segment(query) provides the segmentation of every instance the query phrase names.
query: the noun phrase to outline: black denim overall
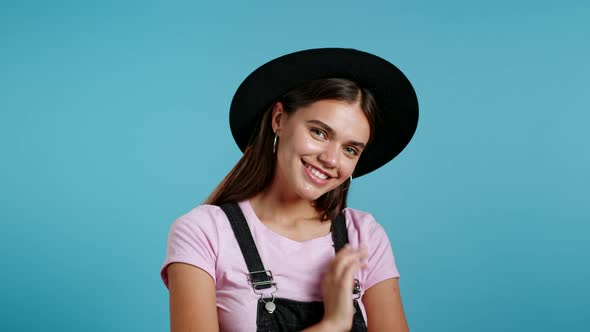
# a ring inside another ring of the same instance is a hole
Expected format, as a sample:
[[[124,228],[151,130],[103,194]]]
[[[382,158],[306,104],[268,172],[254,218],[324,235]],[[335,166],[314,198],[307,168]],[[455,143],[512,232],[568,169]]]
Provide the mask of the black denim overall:
[[[321,321],[324,313],[323,302],[318,301],[310,302],[304,302],[274,297],[278,285],[273,279],[271,271],[265,269],[251,234],[246,220],[238,204],[234,203],[228,203],[220,206],[227,216],[239,245],[249,271],[249,281],[255,293],[260,295],[257,305],[257,332],[278,331],[282,332],[293,331],[300,331]],[[332,222],[332,235],[336,253],[348,242],[348,238],[344,215],[340,213]],[[351,332],[366,332],[367,328],[357,300],[361,292],[359,283],[356,279],[353,293],[357,295],[356,299],[352,300],[355,311]],[[260,290],[271,288],[271,296],[264,298]]]

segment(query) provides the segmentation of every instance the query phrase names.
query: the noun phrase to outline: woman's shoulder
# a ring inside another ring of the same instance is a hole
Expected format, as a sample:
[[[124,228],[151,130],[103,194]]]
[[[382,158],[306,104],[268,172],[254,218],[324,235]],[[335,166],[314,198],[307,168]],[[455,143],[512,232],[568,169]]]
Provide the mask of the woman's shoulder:
[[[216,205],[205,204],[201,204],[192,208],[182,216],[190,217],[194,216],[211,215],[217,215],[223,212],[220,207]]]
[[[352,225],[355,228],[361,230],[369,230],[367,231],[373,230],[376,228],[381,228],[381,226],[376,220],[371,213],[361,210],[349,207],[343,209],[343,213],[346,218],[347,225],[350,226]]]
[[[375,219],[371,213],[353,208],[347,208],[343,210],[346,219],[347,229],[350,243],[354,245],[363,244],[372,252],[381,248],[391,247],[390,246],[388,235],[384,227]]]
[[[225,214],[219,206],[206,204],[202,204],[192,208],[187,212],[181,215],[175,220],[175,224],[181,224],[189,226],[204,226],[208,225],[215,226],[219,220],[223,220],[225,218]]]
[[[348,207],[347,207],[343,209],[343,212],[347,219],[349,219],[357,221],[362,221],[371,223],[376,221],[371,213],[369,212],[354,208]]]

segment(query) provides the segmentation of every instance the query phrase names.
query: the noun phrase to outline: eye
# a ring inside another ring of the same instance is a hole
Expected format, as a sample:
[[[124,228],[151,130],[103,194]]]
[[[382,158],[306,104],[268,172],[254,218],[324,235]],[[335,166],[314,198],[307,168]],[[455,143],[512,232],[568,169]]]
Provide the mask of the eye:
[[[352,147],[345,147],[345,151],[347,155],[348,154],[352,156],[356,156],[359,155],[359,151],[356,148]]]
[[[327,137],[324,131],[321,130],[317,128],[313,128],[310,130],[312,134],[313,135],[321,139],[326,139]]]

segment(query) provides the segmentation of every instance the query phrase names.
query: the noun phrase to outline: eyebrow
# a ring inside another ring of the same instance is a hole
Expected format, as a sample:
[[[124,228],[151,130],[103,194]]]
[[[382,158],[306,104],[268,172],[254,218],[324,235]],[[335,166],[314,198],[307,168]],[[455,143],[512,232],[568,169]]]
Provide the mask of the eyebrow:
[[[333,136],[335,132],[332,128],[323,122],[318,120],[309,120],[305,123],[316,125],[320,127],[324,130],[331,136]],[[364,143],[356,141],[349,141],[348,144],[355,146],[363,150],[366,146]]]

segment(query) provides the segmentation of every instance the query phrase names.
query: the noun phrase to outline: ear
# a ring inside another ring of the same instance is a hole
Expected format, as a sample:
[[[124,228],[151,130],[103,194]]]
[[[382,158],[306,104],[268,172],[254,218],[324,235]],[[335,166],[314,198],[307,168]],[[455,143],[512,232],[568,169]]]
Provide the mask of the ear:
[[[286,118],[286,114],[283,108],[283,106],[281,102],[276,102],[274,106],[273,105],[271,121],[272,127],[274,133],[279,134],[280,131],[284,125],[285,120]]]

